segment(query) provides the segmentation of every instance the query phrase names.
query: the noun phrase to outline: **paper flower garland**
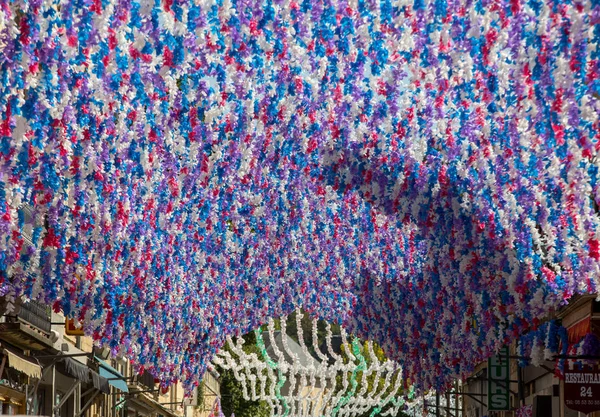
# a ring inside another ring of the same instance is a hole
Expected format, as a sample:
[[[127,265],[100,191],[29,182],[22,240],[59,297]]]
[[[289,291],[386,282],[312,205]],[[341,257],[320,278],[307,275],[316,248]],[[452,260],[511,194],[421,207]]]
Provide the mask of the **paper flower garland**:
[[[533,410],[532,405],[523,405],[515,411],[515,413],[516,417],[532,417],[533,415]]]
[[[542,324],[536,329],[531,331],[519,338],[517,345],[517,353],[521,358],[519,361],[519,366],[523,367],[527,366],[530,361],[533,366],[538,366],[544,360],[553,360],[555,356],[563,356],[568,354],[569,347],[568,334],[566,329],[556,321],[552,320]],[[564,360],[562,359],[557,362],[557,369],[560,373],[564,365]]]
[[[377,341],[419,387],[442,386],[517,336],[577,292],[597,292],[600,252],[598,175],[600,68],[600,5],[596,2],[537,0],[414,1],[364,0],[191,1],[169,0],[0,0],[0,294],[44,299],[82,323],[95,340],[132,359],[167,384],[180,378],[190,391],[227,335],[240,335],[299,306],[322,318],[341,321],[360,338]]]
[[[211,411],[208,417],[226,417],[223,413],[221,408],[220,399],[216,398],[211,409]]]

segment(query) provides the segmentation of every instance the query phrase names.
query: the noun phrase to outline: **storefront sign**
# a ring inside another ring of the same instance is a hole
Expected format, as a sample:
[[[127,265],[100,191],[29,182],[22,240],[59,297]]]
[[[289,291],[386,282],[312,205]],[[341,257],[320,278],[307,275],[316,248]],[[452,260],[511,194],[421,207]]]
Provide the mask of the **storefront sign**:
[[[600,410],[600,371],[596,370],[585,369],[581,370],[565,371],[564,389],[565,399],[565,405],[571,409],[577,411],[584,413],[589,413]]]
[[[67,317],[65,324],[65,334],[75,336],[83,336],[85,335],[82,327],[78,328],[75,324],[75,323],[74,319],[68,319]]]
[[[509,356],[507,347],[501,349],[498,355],[491,357],[488,361],[488,409],[491,411],[503,411],[510,410],[509,383]]]

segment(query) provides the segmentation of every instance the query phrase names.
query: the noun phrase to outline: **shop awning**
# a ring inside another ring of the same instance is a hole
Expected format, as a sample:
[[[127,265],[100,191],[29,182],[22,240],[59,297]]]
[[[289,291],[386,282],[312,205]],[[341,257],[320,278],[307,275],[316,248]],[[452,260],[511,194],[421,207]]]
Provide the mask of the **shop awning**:
[[[21,356],[16,353],[9,350],[5,348],[4,352],[7,356],[8,366],[33,378],[41,379],[42,374],[41,367],[36,363]]]
[[[151,407],[161,415],[167,417],[181,417],[176,412],[165,407],[145,394],[139,394],[134,400],[139,401]]]
[[[124,379],[123,375],[114,368],[104,361],[96,356],[95,355],[95,359],[99,365],[99,375],[107,379],[109,384],[118,389],[124,392],[129,392],[129,390],[126,382]]]
[[[106,377],[102,376],[97,373],[93,371],[90,371],[92,378],[92,383],[95,388],[102,392],[106,394],[110,393],[109,382]]]
[[[90,371],[88,367],[73,359],[68,357],[62,359],[65,369],[66,373],[84,383],[90,383],[89,371]]]
[[[582,338],[590,332],[591,328],[591,320],[589,316],[584,318],[573,324],[567,328],[568,338],[570,345],[580,342]]]

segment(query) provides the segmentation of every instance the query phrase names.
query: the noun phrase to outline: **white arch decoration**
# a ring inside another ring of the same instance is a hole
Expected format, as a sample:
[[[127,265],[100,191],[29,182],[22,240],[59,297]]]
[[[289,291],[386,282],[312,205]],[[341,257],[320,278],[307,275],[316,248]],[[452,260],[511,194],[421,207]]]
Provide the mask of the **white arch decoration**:
[[[422,410],[423,400],[416,397],[412,386],[405,390],[401,367],[396,362],[388,359],[382,362],[377,357],[370,341],[361,346],[357,338],[350,339],[344,327],[335,335],[330,324],[326,322],[325,353],[319,347],[317,319],[312,318],[312,336],[305,335],[301,324],[303,313],[298,309],[296,313],[297,343],[287,335],[286,317],[280,319],[280,330],[276,329],[275,320],[270,319],[265,329],[255,330],[256,343],[261,354],[247,353],[244,349],[245,340],[241,337],[227,338],[227,349],[222,349],[216,356],[213,363],[231,371],[242,386],[243,396],[246,400],[263,400],[271,407],[273,417],[303,417],[328,416],[350,417],[359,416],[371,411],[371,415],[394,416],[406,404],[411,411],[416,408]],[[340,336],[344,354],[337,353],[332,344],[334,336]],[[317,357],[309,352],[309,344]]]

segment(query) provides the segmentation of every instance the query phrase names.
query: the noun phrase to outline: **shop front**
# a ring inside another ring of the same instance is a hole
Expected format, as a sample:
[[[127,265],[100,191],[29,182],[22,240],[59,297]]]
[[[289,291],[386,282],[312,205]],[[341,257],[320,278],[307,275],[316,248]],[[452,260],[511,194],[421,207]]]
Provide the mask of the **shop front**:
[[[3,415],[9,415],[28,414],[31,403],[27,401],[32,388],[41,377],[41,367],[33,360],[22,355],[18,351],[3,344],[1,345],[2,358],[0,364],[0,396],[1,408],[0,410]]]
[[[600,304],[594,296],[579,296],[557,315],[562,319],[562,324],[567,330],[569,344],[567,356],[563,361],[563,369],[561,375],[560,387],[562,402],[561,417],[578,417],[583,414],[592,417],[600,417]]]

